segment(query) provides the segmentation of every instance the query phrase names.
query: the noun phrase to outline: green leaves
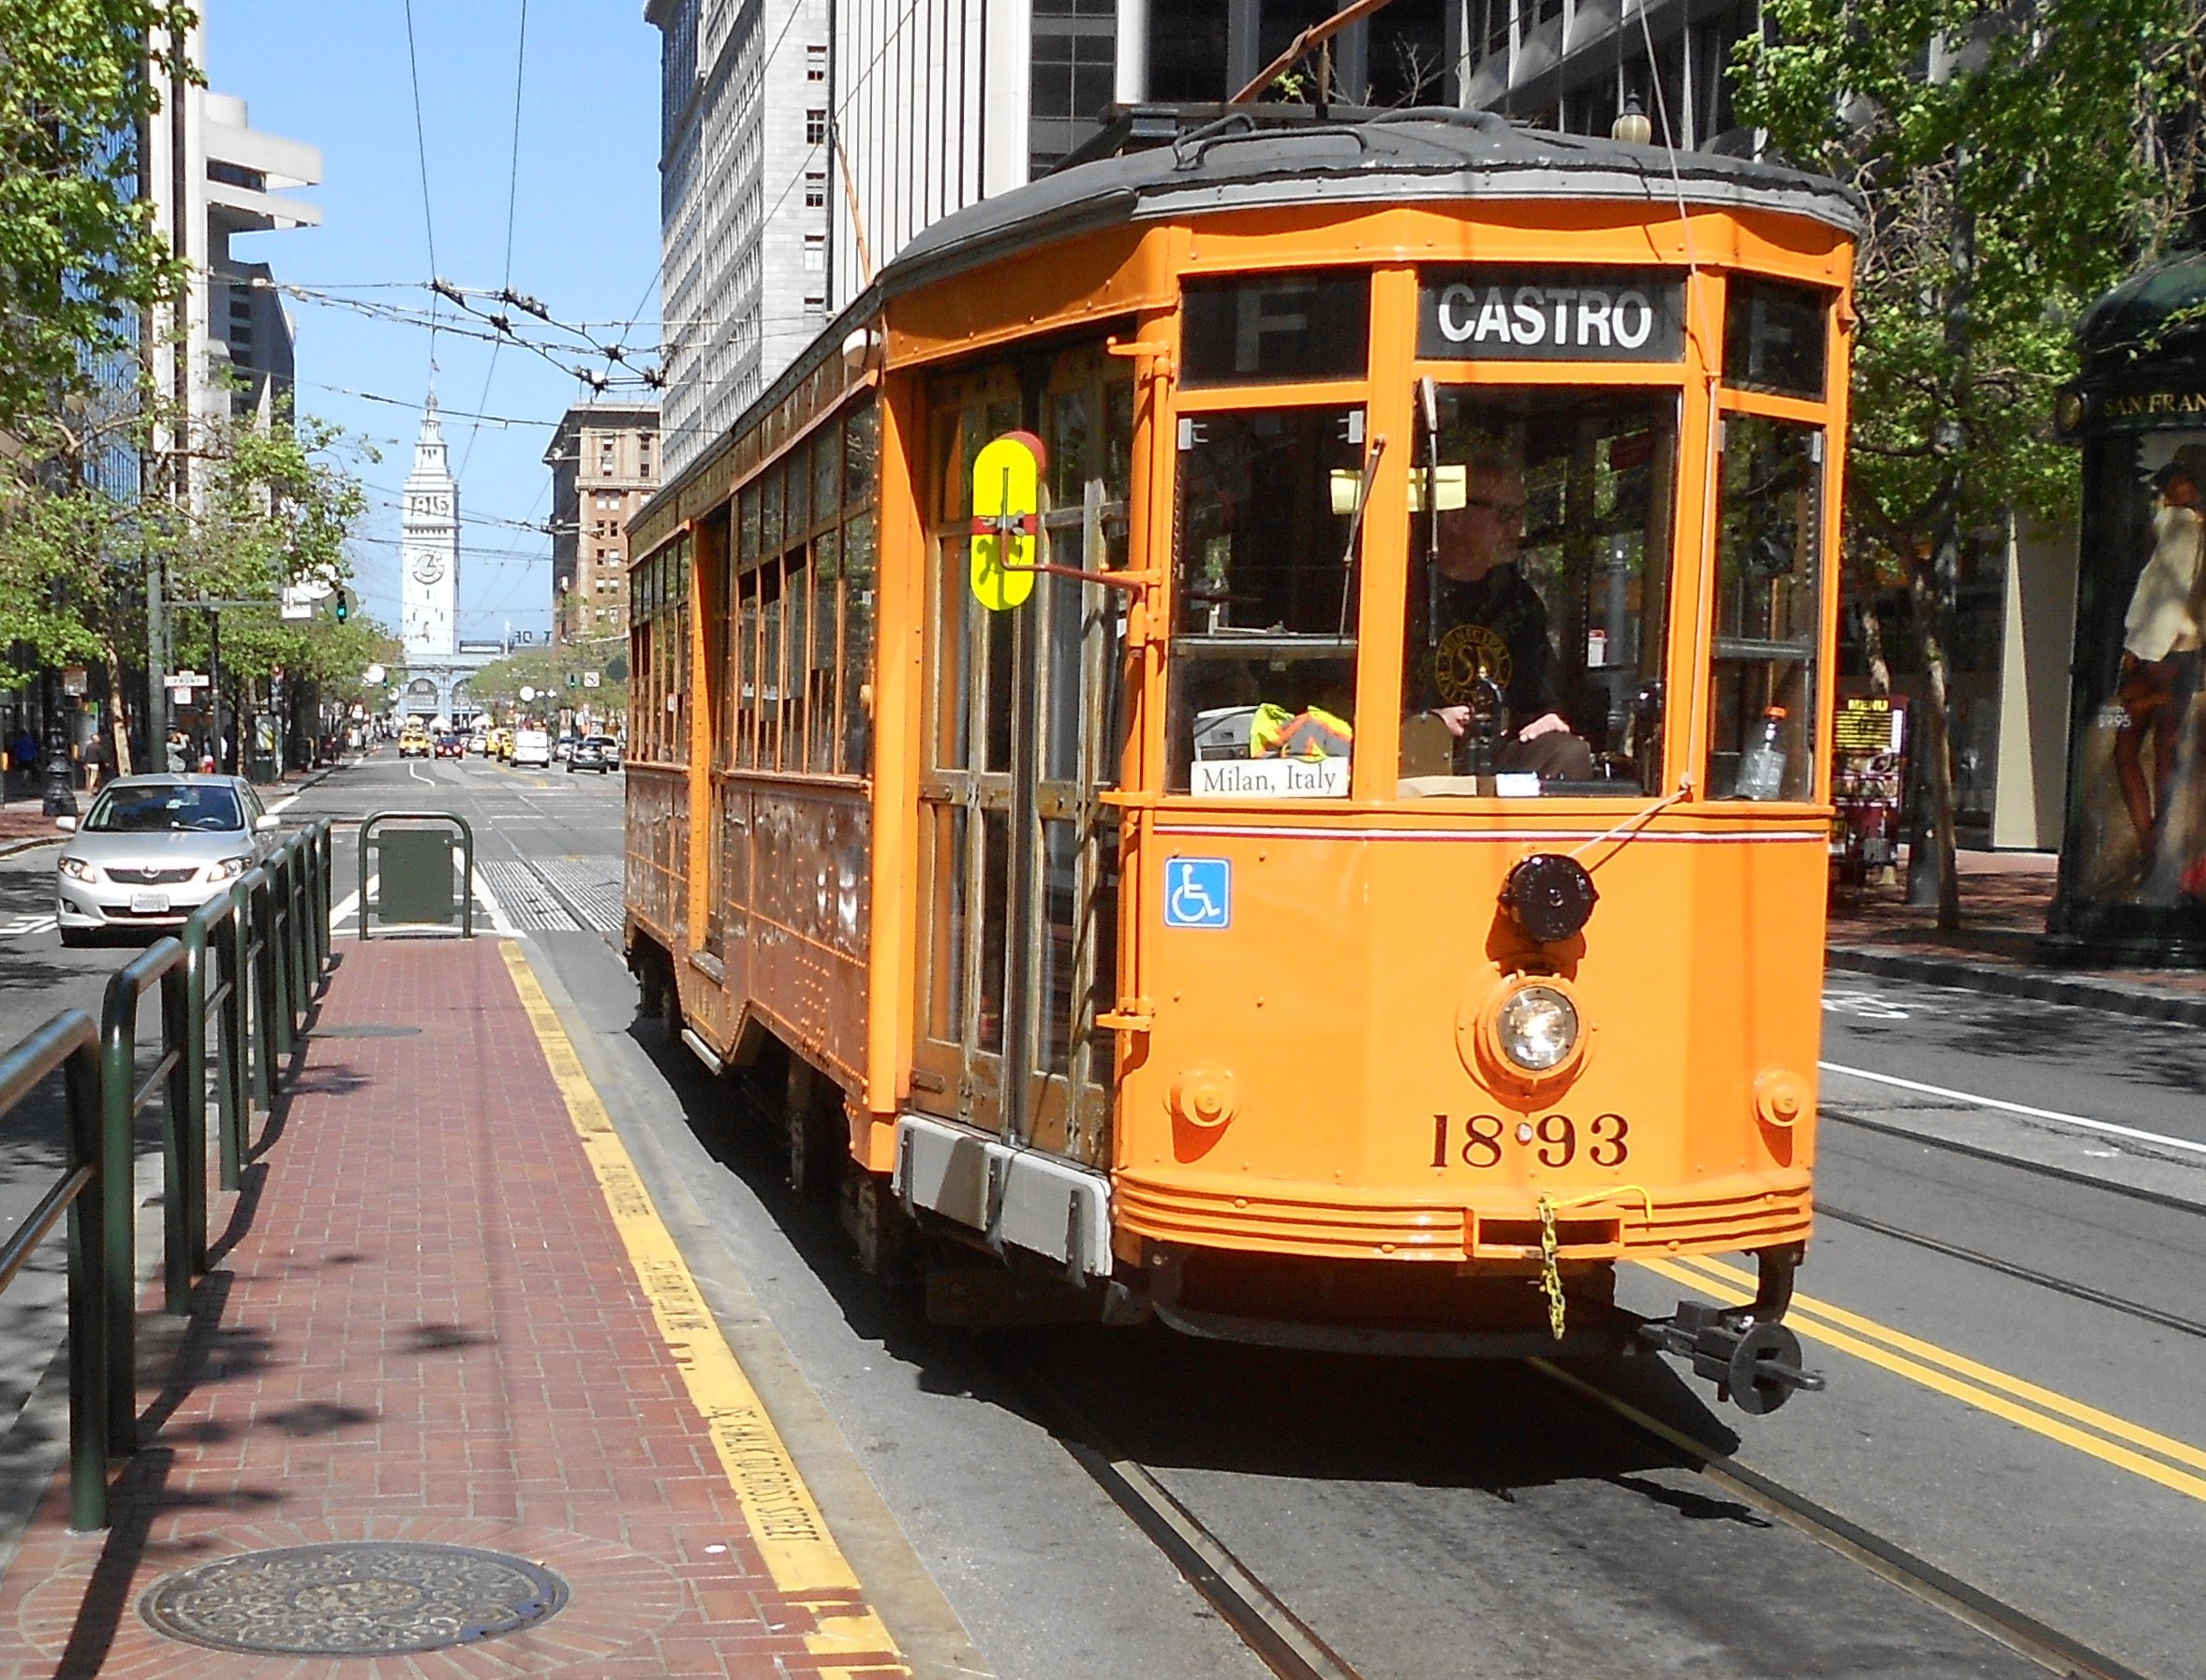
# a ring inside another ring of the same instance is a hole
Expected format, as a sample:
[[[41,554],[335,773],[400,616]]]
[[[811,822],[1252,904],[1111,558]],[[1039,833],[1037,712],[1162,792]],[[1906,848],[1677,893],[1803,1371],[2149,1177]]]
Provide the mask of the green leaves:
[[[1945,500],[1955,497],[1964,528],[1993,522],[2009,507],[2030,519],[2057,520],[2074,504],[2075,451],[2051,438],[2052,391],[2076,370],[2071,327],[2088,302],[2161,249],[2193,206],[2202,47],[2199,0],[1765,0],[1765,37],[1743,41],[1732,70],[1742,121],[1767,128],[1777,152],[1849,182],[1864,195],[1871,214],[1858,270],[1851,511],[1858,539],[1921,553]]]
[[[152,205],[138,200],[133,130],[158,111],[158,100],[142,66],[145,50],[162,51],[195,20],[189,8],[151,0],[0,0],[0,430],[15,431],[62,391],[86,387],[91,359],[129,346],[136,312],[171,294],[183,273],[155,228]]]

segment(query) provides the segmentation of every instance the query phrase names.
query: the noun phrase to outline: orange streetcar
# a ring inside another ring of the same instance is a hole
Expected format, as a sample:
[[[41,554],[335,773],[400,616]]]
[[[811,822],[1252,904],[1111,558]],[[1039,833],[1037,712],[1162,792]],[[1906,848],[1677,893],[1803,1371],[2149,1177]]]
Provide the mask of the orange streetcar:
[[[1684,1355],[1753,1411],[1814,1384],[1781,1320],[1811,1227],[1853,203],[1834,183],[1756,163],[1523,130],[1486,115],[1416,111],[1360,123],[1266,125],[1245,112],[1156,149],[1077,166],[947,218],[916,241],[635,523],[626,938],[646,1000],[711,1067],[773,1069],[799,1184],[835,1188],[868,1263],[916,1254],[937,1315],[976,1321],[1045,1310],[1291,1347],[1474,1356],[1652,1344]],[[1643,1322],[1612,1304],[1617,1261],[1720,1251],[1754,1254],[1762,1288],[1753,1307]]]

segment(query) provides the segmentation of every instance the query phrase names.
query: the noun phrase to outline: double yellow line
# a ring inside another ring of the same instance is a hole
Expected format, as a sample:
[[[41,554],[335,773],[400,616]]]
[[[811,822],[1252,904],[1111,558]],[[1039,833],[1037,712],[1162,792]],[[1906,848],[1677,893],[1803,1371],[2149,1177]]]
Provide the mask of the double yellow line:
[[[1797,1294],[1785,1321],[1803,1336],[1852,1355],[1945,1395],[2193,1498],[2206,1501],[2206,1452],[1828,1303]],[[1638,1261],[1648,1270],[1681,1287],[1729,1304],[1747,1304],[1754,1296],[1755,1277],[1739,1267],[1702,1256]]]

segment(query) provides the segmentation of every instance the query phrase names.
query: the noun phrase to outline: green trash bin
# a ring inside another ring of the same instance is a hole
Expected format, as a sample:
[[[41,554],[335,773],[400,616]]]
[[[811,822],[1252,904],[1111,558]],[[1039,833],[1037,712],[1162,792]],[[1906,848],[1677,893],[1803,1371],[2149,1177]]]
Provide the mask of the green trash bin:
[[[393,829],[378,836],[378,915],[384,923],[450,925],[456,920],[452,861],[452,835],[447,831]]]
[[[419,931],[456,927],[464,937],[473,935],[472,896],[473,849],[471,830],[463,818],[449,813],[406,811],[377,813],[363,820],[360,836],[361,937],[371,937],[376,924]],[[371,852],[378,883],[374,902],[368,896]],[[435,824],[438,827],[384,828],[393,822]],[[460,868],[455,881],[454,850],[459,852]]]

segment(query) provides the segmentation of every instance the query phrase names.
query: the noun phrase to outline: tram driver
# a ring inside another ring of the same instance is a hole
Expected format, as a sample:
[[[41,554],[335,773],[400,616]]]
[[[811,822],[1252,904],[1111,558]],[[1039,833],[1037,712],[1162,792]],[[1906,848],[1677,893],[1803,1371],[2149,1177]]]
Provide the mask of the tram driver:
[[[1420,731],[1413,727],[1420,716],[1444,727],[1451,744],[1490,729],[1492,772],[1536,774],[1544,781],[1584,781],[1595,774],[1592,749],[1567,719],[1547,603],[1519,566],[1525,531],[1527,486],[1522,441],[1509,433],[1467,429],[1443,437],[1441,457],[1465,465],[1464,505],[1439,509],[1430,567],[1437,575],[1411,593],[1436,590],[1436,602],[1414,598],[1406,671],[1405,771]],[[1493,699],[1503,706],[1498,721],[1489,717]],[[1421,734],[1437,744],[1437,732],[1427,727]],[[1414,556],[1414,568],[1426,570],[1422,556]]]

